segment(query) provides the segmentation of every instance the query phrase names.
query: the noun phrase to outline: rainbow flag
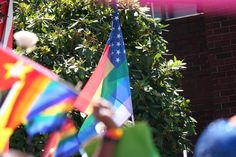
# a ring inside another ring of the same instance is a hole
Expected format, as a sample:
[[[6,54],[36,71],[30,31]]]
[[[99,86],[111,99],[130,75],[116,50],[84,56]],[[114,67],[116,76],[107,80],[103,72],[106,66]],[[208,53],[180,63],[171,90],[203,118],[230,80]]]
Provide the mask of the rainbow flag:
[[[90,116],[92,112],[92,101],[100,97],[104,98],[112,103],[115,110],[115,114],[113,118],[118,125],[122,125],[133,113],[131,98],[130,85],[128,69],[124,42],[119,20],[119,16],[117,7],[115,5],[111,32],[103,53],[101,58],[93,74],[90,78],[78,97],[75,103],[75,107],[80,111],[85,113]],[[87,119],[82,127],[78,136],[82,143],[87,139],[93,135],[91,134],[96,134],[95,126],[97,122],[94,120],[93,115]]]
[[[29,136],[31,137],[38,133],[43,134],[49,133],[60,129],[62,125],[66,122],[67,118],[67,114],[71,109],[72,111],[72,105],[75,100],[75,98],[73,97],[68,97],[70,98],[66,98],[60,102],[52,106],[50,106],[50,104],[47,105],[51,107],[49,107],[41,112],[39,113],[34,114],[34,111],[36,110],[31,110],[33,111],[29,113],[27,117],[28,121],[26,125],[26,129]],[[51,99],[46,99],[49,100],[53,100]]]
[[[88,116],[81,127],[79,131],[78,137],[80,144],[81,142],[81,147],[83,147],[88,141],[89,140],[91,139],[98,134],[99,134],[99,130],[96,129],[96,127],[98,123],[93,115],[89,115],[91,116]]]
[[[67,120],[60,130],[51,134],[48,141],[46,146],[44,152],[41,157],[68,157],[74,155],[79,152],[79,145],[77,137],[77,130],[72,121],[73,120],[68,119]]]
[[[71,102],[67,105],[70,105],[75,101],[67,101],[70,100],[74,100],[77,95],[75,91],[59,81],[59,77],[36,63],[30,60],[25,57],[21,57],[14,54],[10,51],[5,49],[0,49],[0,93],[5,93],[5,96],[1,98],[0,102],[3,102],[0,105],[0,134],[2,138],[0,138],[0,153],[4,146],[9,139],[14,130],[18,127],[19,124],[26,124],[31,121],[44,110],[50,107],[55,106],[58,104],[63,104],[63,102]],[[48,122],[44,119],[45,120],[40,122]],[[54,127],[52,123],[50,127]]]

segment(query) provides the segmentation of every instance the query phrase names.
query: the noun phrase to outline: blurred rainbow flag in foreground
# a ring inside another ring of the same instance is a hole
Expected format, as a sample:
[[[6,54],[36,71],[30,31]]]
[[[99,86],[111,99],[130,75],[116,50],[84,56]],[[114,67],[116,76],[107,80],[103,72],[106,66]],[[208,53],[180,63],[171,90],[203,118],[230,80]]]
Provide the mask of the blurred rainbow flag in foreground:
[[[37,111],[37,109],[32,109],[30,113],[26,116],[28,121],[26,125],[26,130],[30,137],[34,136],[34,135],[39,133],[44,134],[52,132],[56,130],[59,130],[64,123],[66,123],[67,117],[68,112],[72,110],[72,104],[74,103],[75,99],[74,97],[70,97],[66,98],[58,103],[54,104],[55,105],[50,105],[50,100],[54,100],[58,99],[62,97],[62,95],[58,94],[56,98],[54,95],[54,98],[48,98],[49,97],[44,95],[50,93],[48,92],[53,92],[53,90],[60,90],[60,89],[61,88],[56,86],[55,89],[52,88],[51,90],[45,90],[41,96],[42,101],[46,100],[43,98],[46,98],[47,102],[46,102],[49,107],[43,111],[37,114],[37,112],[35,115],[34,111],[38,112]],[[38,105],[42,106],[42,102]]]
[[[11,135],[16,128],[21,124],[28,124],[28,132],[32,135],[41,132],[46,133],[44,132],[53,131],[59,128],[64,124],[66,117],[66,112],[70,107],[73,103],[77,95],[75,90],[60,82],[59,77],[50,71],[25,57],[21,57],[14,54],[9,50],[4,49],[0,48],[0,120],[0,136],[1,134],[0,143],[0,152],[2,152]],[[59,120],[58,117],[62,117]]]
[[[95,127],[97,123],[92,115],[92,102],[96,99],[101,97],[107,100],[112,103],[115,111],[113,119],[118,125],[122,125],[133,113],[131,98],[130,85],[127,60],[126,57],[125,46],[119,20],[119,16],[117,6],[114,6],[114,12],[112,26],[112,30],[101,58],[93,74],[90,78],[78,97],[75,103],[75,107],[77,107],[79,111],[83,112],[90,116],[86,119],[78,135],[79,139],[82,144],[88,140],[91,137],[97,134]]]
[[[69,119],[68,118],[65,124],[64,124],[60,130],[51,134],[48,140],[48,142],[45,148],[44,152],[41,157],[68,157],[73,155],[79,152],[79,144],[77,138],[77,130],[73,123],[73,121]]]

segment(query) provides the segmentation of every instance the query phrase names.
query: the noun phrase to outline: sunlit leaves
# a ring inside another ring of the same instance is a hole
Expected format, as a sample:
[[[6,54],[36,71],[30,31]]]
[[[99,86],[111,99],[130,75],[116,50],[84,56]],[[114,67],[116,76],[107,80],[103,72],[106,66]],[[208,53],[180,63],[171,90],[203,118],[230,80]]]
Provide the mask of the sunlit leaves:
[[[167,25],[163,25],[158,19],[154,19],[138,9],[119,8],[121,26],[125,42],[131,82],[131,86],[134,109],[134,115],[137,120],[145,120],[149,122],[152,127],[155,143],[160,150],[163,157],[170,157],[174,156],[185,148],[190,148],[190,144],[189,137],[195,133],[194,119],[190,117],[189,100],[181,96],[181,88],[178,84],[182,77],[181,71],[185,66],[184,62],[173,57],[173,60],[167,60],[164,55],[168,53],[167,43],[161,35],[167,29]],[[46,66],[62,77],[66,80],[74,84],[81,80],[84,84],[87,81],[97,64],[102,53],[111,30],[112,8],[103,5],[97,1],[89,0],[59,0],[55,1],[45,0],[15,0],[15,16],[14,27],[16,31],[24,29],[34,32],[38,35],[40,40],[35,50],[30,53],[25,54],[40,63]],[[17,148],[27,151],[31,151],[27,148],[25,141],[25,137],[18,134],[13,139],[13,145]],[[72,114],[78,126],[81,126],[81,121],[77,112],[73,111]],[[38,155],[42,145],[35,142],[33,146]],[[43,140],[40,136],[39,141]]]

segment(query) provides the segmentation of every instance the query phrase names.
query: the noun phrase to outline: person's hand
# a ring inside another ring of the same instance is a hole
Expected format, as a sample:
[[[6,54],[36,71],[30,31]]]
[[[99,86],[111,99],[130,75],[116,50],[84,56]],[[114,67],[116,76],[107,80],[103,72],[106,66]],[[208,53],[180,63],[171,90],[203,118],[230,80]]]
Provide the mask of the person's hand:
[[[229,120],[229,121],[232,125],[236,127],[236,115],[232,116]]]
[[[112,106],[109,102],[104,99],[99,99],[93,102],[93,113],[95,117],[98,121],[100,121],[104,123],[107,129],[116,128],[118,127],[115,123],[112,118],[113,113]]]

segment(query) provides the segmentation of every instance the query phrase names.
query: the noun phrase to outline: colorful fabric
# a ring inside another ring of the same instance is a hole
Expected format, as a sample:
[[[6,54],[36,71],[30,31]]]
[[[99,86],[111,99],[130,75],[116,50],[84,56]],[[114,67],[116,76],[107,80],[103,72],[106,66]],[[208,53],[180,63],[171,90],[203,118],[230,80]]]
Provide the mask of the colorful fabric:
[[[116,6],[113,17],[112,30],[108,40],[101,58],[96,69],[83,89],[80,94],[76,101],[75,106],[78,110],[87,114],[91,116],[92,108],[92,102],[96,99],[101,97],[104,98],[112,103],[115,111],[114,119],[118,125],[121,125],[133,114],[131,98],[130,85],[127,62],[125,53],[125,47],[122,34],[120,25],[118,11]],[[85,120],[90,122],[84,123],[80,132],[78,136],[82,143],[84,142],[96,133],[95,128],[96,123],[93,119],[91,122],[92,117]]]
[[[89,115],[91,116],[88,116],[81,127],[79,131],[78,138],[80,142],[82,145],[83,147],[84,143],[85,145],[87,141],[98,134],[98,130],[97,132],[96,127],[98,123],[93,115]]]
[[[77,137],[77,130],[73,123],[69,118],[60,130],[56,132],[51,134],[49,138],[48,142],[45,148],[45,150],[42,156],[43,157],[68,157],[74,155],[79,152],[79,145]]]
[[[28,121],[26,125],[26,129],[28,133],[31,137],[39,133],[43,134],[51,132],[60,129],[62,125],[66,122],[67,118],[67,113],[72,109],[72,105],[75,99],[74,97],[68,97],[66,92],[64,96],[62,93],[57,95],[57,99],[54,94],[54,98],[44,99],[47,96],[44,94],[49,94],[50,92],[49,91],[53,92],[53,87],[52,90],[47,90],[41,95],[42,99],[38,99],[44,101],[44,103],[40,103],[39,105],[34,105],[35,108],[37,108],[35,106],[43,107],[45,104],[45,107],[50,106],[50,101],[47,100],[56,100],[59,102],[54,102],[55,105],[52,106],[37,114],[37,109],[34,109],[29,113],[27,117]],[[55,90],[60,90],[60,87],[55,86]],[[44,110],[39,108],[38,111]]]
[[[59,77],[46,69],[24,57],[20,57],[14,54],[10,51],[4,49],[0,49],[0,93],[7,93],[5,97],[1,99],[2,104],[0,110],[0,117],[1,121],[0,126],[0,133],[1,135],[5,132],[9,133],[4,138],[0,138],[0,151],[2,150],[6,142],[9,138],[11,134],[17,127],[20,123],[26,124],[33,125],[30,130],[31,134],[39,133],[36,131],[41,131],[46,132],[46,130],[41,130],[45,128],[36,127],[40,122],[45,123],[51,122],[49,127],[53,130],[55,121],[58,125],[62,125],[63,123],[62,119],[58,120],[48,120],[44,117],[43,121],[38,117],[36,118],[35,116],[39,116],[46,115],[52,117],[60,113],[66,112],[65,109],[70,107],[66,105],[72,105],[73,101],[77,95],[74,90],[68,87],[64,84],[59,82]],[[51,107],[54,108],[53,112],[49,109],[44,112],[42,112],[46,109]]]
[[[4,48],[9,47],[7,48],[12,48],[13,42],[13,0],[0,0],[1,10],[2,16],[1,14],[0,21],[0,32],[1,46]]]

